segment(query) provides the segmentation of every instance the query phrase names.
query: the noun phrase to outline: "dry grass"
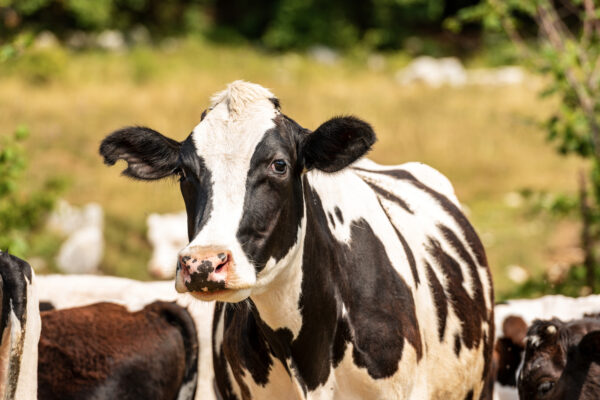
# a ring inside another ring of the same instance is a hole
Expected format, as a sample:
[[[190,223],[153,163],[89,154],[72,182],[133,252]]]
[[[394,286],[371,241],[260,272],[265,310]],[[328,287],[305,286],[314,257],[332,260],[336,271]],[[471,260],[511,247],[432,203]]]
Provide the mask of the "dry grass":
[[[119,177],[117,168],[106,168],[97,153],[99,142],[107,134],[123,125],[144,124],[177,139],[183,139],[198,121],[210,95],[234,79],[252,80],[272,89],[282,101],[283,111],[308,128],[314,128],[334,114],[355,114],[372,123],[380,139],[370,157],[381,163],[399,163],[416,160],[428,163],[446,174],[454,184],[459,197],[468,207],[474,224],[486,243],[498,290],[502,292],[511,287],[503,268],[510,264],[519,264],[535,272],[547,267],[550,245],[561,247],[560,233],[551,221],[525,218],[522,211],[509,208],[504,201],[506,193],[525,187],[573,190],[577,163],[557,156],[544,140],[543,134],[532,121],[548,114],[551,105],[538,101],[535,82],[517,87],[495,88],[446,88],[402,87],[394,82],[392,67],[376,72],[370,71],[357,62],[343,61],[335,66],[324,66],[298,55],[272,56],[244,48],[226,49],[185,42],[176,49],[154,50],[140,49],[128,54],[59,54],[55,61],[55,69],[46,84],[34,84],[27,80],[29,65],[0,70],[0,122],[3,132],[10,132],[18,123],[27,122],[33,134],[28,144],[31,157],[30,183],[55,173],[67,176],[72,184],[66,198],[76,204],[95,201],[103,205],[109,218],[107,232],[109,242],[104,270],[143,278],[148,248],[142,238],[145,217],[151,212],[175,211],[183,207],[177,187],[171,182],[148,184],[135,182]],[[134,241],[128,248],[130,234]]]

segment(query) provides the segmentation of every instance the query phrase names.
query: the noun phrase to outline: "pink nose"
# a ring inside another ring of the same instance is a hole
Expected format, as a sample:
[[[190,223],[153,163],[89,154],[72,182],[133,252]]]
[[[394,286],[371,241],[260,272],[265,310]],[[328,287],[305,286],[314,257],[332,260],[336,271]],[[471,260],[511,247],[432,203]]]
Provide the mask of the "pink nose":
[[[211,251],[209,252],[201,252],[190,255],[181,256],[179,260],[179,266],[185,286],[190,291],[212,291],[226,289],[228,271],[233,263],[233,258],[230,251]]]

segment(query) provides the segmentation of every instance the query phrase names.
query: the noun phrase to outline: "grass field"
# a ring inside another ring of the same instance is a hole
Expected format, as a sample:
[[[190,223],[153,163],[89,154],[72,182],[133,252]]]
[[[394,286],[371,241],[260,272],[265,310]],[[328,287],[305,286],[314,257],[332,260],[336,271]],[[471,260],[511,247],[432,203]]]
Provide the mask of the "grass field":
[[[537,93],[541,83],[533,80],[517,87],[472,87],[431,89],[423,87],[402,87],[395,82],[394,73],[405,59],[389,56],[383,69],[373,72],[359,59],[343,59],[333,66],[318,64],[305,56],[294,54],[274,55],[247,48],[225,48],[194,42],[183,42],[166,48],[138,49],[123,54],[92,52],[70,54],[66,50],[35,51],[12,65],[0,66],[0,123],[2,134],[9,134],[19,123],[26,123],[33,134],[27,143],[30,167],[26,185],[34,185],[46,177],[58,174],[67,178],[71,185],[64,197],[77,206],[94,200],[105,208],[107,249],[102,268],[105,272],[147,279],[145,268],[150,249],[144,238],[145,218],[149,213],[177,211],[184,208],[177,187],[172,181],[152,184],[134,182],[119,176],[120,168],[105,168],[98,154],[98,144],[106,134],[125,125],[140,124],[149,126],[176,139],[184,139],[198,120],[211,94],[237,78],[254,81],[272,89],[282,102],[283,111],[307,128],[314,128],[334,114],[354,114],[372,123],[380,137],[370,158],[382,163],[425,162],[440,170],[452,181],[487,249],[498,293],[502,295],[515,286],[506,276],[506,267],[515,263],[536,274],[565,257],[577,244],[577,231],[571,222],[558,223],[542,216],[531,217],[523,207],[515,207],[507,202],[507,194],[523,188],[574,191],[578,161],[557,156],[536,123],[551,111],[552,103],[539,101]]]

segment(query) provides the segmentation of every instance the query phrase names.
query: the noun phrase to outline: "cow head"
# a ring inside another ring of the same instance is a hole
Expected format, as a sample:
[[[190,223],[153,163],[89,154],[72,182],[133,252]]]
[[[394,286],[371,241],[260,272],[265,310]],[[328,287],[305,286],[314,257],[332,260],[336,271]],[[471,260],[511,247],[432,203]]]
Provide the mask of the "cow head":
[[[600,395],[600,331],[600,320],[586,318],[565,323],[557,319],[553,319],[549,321],[534,321],[528,332],[523,365],[518,377],[519,398],[539,400],[580,399],[580,400],[595,399]]]
[[[280,112],[279,102],[270,91],[258,85],[237,81],[213,97],[211,107],[203,115],[201,121],[181,144],[149,128],[131,127],[116,131],[103,141],[99,151],[110,166],[121,158],[128,163],[124,175],[143,180],[154,180],[178,175],[187,213],[189,244],[180,252],[175,286],[179,292],[190,292],[200,299],[238,302],[265,288],[285,266],[285,260],[297,251],[303,234],[304,204],[302,175],[306,170],[316,169],[326,173],[334,173],[344,168],[365,154],[375,141],[374,132],[368,124],[354,117],[338,117],[325,122],[312,133]]]

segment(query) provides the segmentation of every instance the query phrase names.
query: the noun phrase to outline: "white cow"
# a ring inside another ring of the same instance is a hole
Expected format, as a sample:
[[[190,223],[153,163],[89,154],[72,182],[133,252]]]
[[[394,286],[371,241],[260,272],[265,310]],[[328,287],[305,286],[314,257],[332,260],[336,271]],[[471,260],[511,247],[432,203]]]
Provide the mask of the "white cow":
[[[58,205],[56,209],[50,216],[48,224],[51,229],[67,237],[62,245],[56,258],[57,264],[62,271],[68,273],[96,273],[102,259],[104,250],[103,227],[104,214],[101,206],[95,203],[88,204],[80,208],[72,206],[63,200]]]

